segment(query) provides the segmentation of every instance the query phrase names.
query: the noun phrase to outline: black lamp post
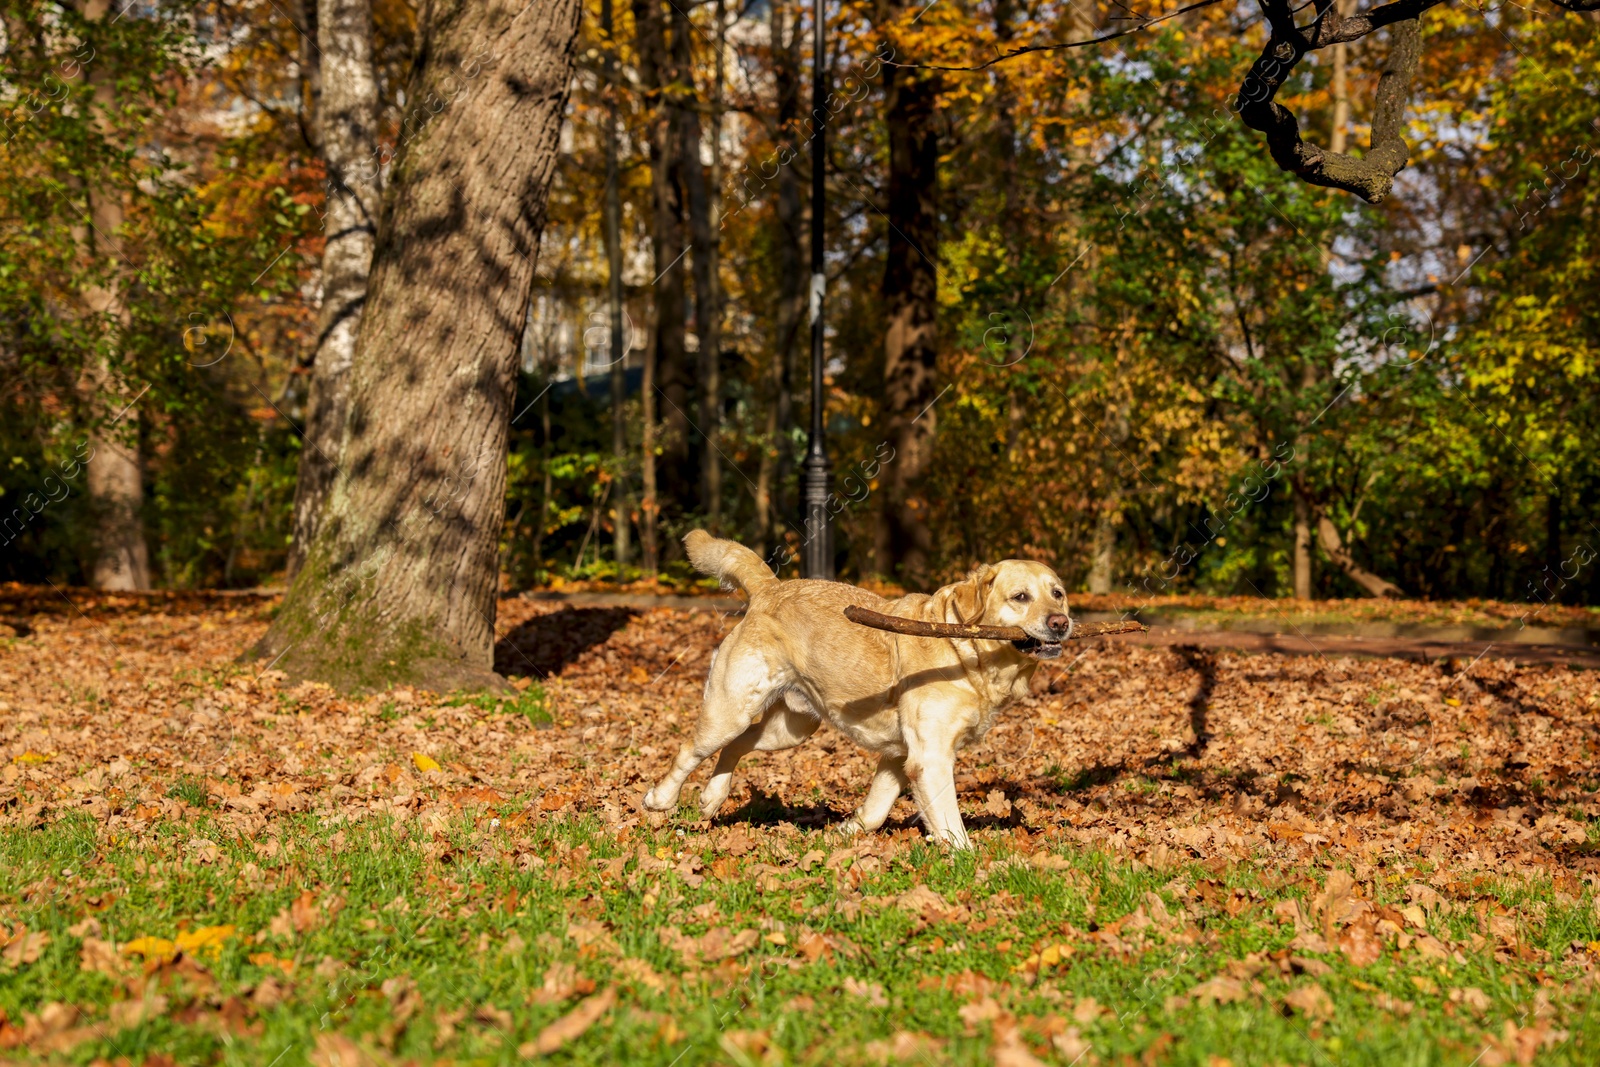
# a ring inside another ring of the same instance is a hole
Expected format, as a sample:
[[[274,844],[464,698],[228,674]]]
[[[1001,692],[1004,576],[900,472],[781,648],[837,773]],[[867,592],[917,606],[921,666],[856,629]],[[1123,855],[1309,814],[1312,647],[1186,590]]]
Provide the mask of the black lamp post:
[[[811,149],[812,175],[811,263],[809,302],[811,337],[811,428],[806,458],[802,466],[803,502],[805,513],[802,562],[804,577],[830,580],[834,577],[832,527],[828,504],[831,488],[831,465],[826,455],[824,416],[824,375],[825,353],[824,324],[825,267],[824,258],[825,155],[826,91],[825,87],[824,0],[813,0],[814,38],[813,103]]]

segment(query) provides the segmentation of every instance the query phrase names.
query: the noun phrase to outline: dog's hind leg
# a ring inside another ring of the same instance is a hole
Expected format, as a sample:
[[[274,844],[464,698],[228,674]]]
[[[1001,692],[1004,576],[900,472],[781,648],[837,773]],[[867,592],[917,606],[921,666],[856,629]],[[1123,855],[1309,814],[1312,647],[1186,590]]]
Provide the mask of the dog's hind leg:
[[[649,810],[666,811],[677,806],[682,787],[701,762],[737,740],[760,718],[787,680],[778,677],[757,652],[737,650],[730,652],[720,648],[708,677],[702,709],[695,726],[693,739],[681,747],[670,770],[643,798],[643,805]]]
[[[881,757],[867,794],[859,808],[840,828],[848,833],[867,832],[878,830],[886,820],[895,802],[909,783],[904,770],[905,757],[885,754]]]
[[[788,710],[779,699],[767,709],[764,718],[722,749],[712,776],[700,794],[700,807],[704,818],[712,818],[730,793],[733,773],[739,761],[752,751],[777,751],[797,746],[810,737],[820,725],[820,719]]]

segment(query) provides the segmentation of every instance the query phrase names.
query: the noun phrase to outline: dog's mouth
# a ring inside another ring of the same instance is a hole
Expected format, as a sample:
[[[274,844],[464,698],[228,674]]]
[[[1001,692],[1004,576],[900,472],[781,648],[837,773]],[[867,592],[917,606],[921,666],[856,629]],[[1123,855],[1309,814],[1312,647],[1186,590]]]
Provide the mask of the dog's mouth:
[[[1059,657],[1062,652],[1062,644],[1058,641],[1042,641],[1032,637],[1019,641],[1012,642],[1013,647],[1025,654],[1037,659],[1053,659]]]
[[[1023,640],[1012,642],[1014,648],[1023,653],[1037,659],[1053,659],[1062,655],[1062,641],[1069,640],[1077,627],[1075,621],[1069,618],[1065,634],[1058,638],[1053,636],[1044,638],[1029,636]]]

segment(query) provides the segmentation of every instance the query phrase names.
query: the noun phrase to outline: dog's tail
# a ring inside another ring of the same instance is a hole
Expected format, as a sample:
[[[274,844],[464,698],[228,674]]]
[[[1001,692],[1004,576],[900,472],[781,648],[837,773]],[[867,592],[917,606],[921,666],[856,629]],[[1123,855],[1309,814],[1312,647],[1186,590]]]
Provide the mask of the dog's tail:
[[[692,530],[684,539],[689,560],[700,572],[719,578],[725,583],[737,586],[752,598],[759,592],[778,583],[778,578],[768,565],[753,551],[731,540],[715,538],[703,530]]]

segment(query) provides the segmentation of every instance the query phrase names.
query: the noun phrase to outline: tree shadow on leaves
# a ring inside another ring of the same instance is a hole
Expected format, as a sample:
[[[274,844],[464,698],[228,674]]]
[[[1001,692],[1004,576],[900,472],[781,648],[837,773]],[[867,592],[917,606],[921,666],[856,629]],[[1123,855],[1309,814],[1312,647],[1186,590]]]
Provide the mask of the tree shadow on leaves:
[[[493,669],[503,675],[523,675],[540,679],[559,674],[590,649],[605,642],[639,613],[635,608],[576,608],[568,606],[562,610],[533,617],[513,629],[495,644]]]

